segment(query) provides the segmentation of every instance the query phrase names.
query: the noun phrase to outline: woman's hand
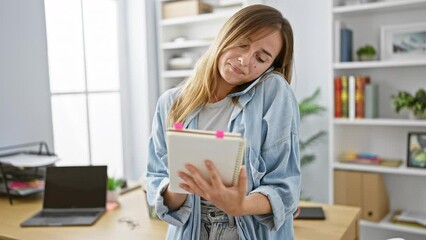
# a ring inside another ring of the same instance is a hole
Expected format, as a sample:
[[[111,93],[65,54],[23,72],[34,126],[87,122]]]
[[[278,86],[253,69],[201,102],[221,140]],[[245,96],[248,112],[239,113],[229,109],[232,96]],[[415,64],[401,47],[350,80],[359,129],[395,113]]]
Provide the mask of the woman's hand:
[[[221,179],[216,167],[210,160],[206,160],[205,163],[209,172],[209,178],[204,180],[199,171],[195,166],[186,163],[186,167],[190,174],[180,171],[179,176],[186,182],[180,184],[180,187],[191,193],[198,195],[208,200],[218,208],[227,213],[234,216],[239,216],[245,214],[244,208],[246,199],[246,194],[248,187],[247,176],[246,171],[244,166],[241,166],[238,185],[234,186],[225,186]]]

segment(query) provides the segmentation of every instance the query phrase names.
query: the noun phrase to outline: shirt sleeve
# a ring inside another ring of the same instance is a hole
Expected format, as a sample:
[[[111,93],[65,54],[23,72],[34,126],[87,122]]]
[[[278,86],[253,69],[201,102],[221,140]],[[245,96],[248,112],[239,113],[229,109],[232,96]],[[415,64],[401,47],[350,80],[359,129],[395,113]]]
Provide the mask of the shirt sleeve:
[[[254,215],[254,218],[262,224],[273,230],[279,229],[287,218],[295,212],[299,200],[300,190],[300,174],[298,142],[298,136],[292,133],[290,138],[278,143],[267,150],[263,152],[263,157],[259,156],[258,158],[267,159],[265,169],[269,169],[261,179],[259,187],[255,188],[250,194],[259,193],[267,197],[270,203],[272,210],[272,214]]]
[[[282,77],[273,76],[265,87],[264,91],[271,97],[264,101],[264,111],[262,127],[266,133],[265,138],[260,153],[250,152],[249,156],[250,168],[254,176],[254,189],[249,194],[260,193],[267,197],[270,203],[273,213],[261,215],[254,215],[254,218],[262,224],[273,230],[279,229],[284,223],[285,219],[292,219],[291,215],[295,212],[300,197],[301,181],[298,128],[299,122],[299,110],[297,102],[290,87]]]
[[[167,149],[165,139],[165,125],[164,121],[167,115],[167,111],[164,106],[164,97],[160,97],[159,101],[158,101],[155,115],[153,121],[151,135],[149,140],[148,159],[146,175],[148,204],[155,206],[156,213],[159,218],[173,225],[180,226],[184,225],[188,220],[192,211],[194,199],[193,196],[189,195],[182,206],[177,210],[171,212],[165,204],[162,194],[167,188],[169,183],[169,179],[167,159]]]

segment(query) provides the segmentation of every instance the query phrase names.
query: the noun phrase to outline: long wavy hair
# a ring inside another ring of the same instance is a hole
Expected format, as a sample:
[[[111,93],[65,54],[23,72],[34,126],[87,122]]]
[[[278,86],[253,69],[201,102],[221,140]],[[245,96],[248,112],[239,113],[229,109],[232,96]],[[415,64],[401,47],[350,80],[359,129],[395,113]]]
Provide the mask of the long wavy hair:
[[[183,84],[181,92],[169,110],[168,119],[169,127],[175,122],[184,122],[188,115],[197,108],[206,104],[216,91],[218,79],[220,79],[220,74],[218,68],[218,62],[222,53],[231,48],[242,45],[247,44],[249,40],[254,41],[261,39],[271,33],[277,31],[281,32],[283,43],[281,50],[276,58],[273,62],[274,71],[281,73],[289,84],[291,82],[293,59],[293,32],[290,23],[282,15],[279,11],[272,7],[264,5],[250,5],[240,10],[236,13],[224,24],[214,42],[198,61],[195,66],[194,72]]]

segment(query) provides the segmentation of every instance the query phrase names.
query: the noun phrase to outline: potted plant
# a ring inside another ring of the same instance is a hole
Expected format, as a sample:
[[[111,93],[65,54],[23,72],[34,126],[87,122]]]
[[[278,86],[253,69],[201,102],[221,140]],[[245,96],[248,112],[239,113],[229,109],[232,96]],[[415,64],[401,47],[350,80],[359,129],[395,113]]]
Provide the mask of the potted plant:
[[[107,202],[118,202],[118,198],[120,193],[120,190],[123,184],[123,180],[110,177],[108,177],[107,186]]]
[[[357,49],[356,53],[358,57],[359,61],[369,61],[374,60],[375,56],[376,56],[376,52],[375,48],[371,45],[368,44],[364,46]]]
[[[299,140],[300,155],[301,167],[308,165],[313,162],[316,158],[316,154],[308,151],[311,146],[315,145],[319,141],[326,135],[326,131],[320,130],[314,133],[313,133],[307,137]],[[318,88],[313,94],[301,100],[299,103],[300,118],[301,124],[303,124],[303,120],[310,116],[319,115],[326,110],[322,105],[318,103],[319,98],[321,93],[320,92],[320,88]],[[303,195],[300,199],[306,200],[310,200],[310,198]],[[302,189],[302,195],[304,194]]]
[[[410,92],[404,91],[399,91],[397,95],[396,96],[392,96],[393,100],[393,106],[396,112],[399,113],[402,109],[406,109],[410,110],[410,116],[414,118],[415,119],[426,119],[426,93],[425,89],[418,89],[414,96],[409,93]]]

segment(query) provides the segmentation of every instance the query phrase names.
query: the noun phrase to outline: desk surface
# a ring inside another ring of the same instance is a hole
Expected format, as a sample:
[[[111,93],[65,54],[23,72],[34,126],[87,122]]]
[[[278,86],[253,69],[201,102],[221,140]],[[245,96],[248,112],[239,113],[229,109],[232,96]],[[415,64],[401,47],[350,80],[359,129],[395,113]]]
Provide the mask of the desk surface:
[[[46,227],[24,228],[19,227],[20,223],[41,209],[41,203],[40,199],[14,199],[14,205],[10,206],[6,198],[0,198],[0,239],[22,239],[31,240],[60,239],[64,240],[71,239],[149,239],[164,239],[167,227],[164,222],[149,219],[142,189],[137,189],[120,197],[120,206],[118,209],[106,212],[98,221],[95,225],[88,227]],[[327,220],[323,221],[300,220],[295,221],[295,231],[296,239],[301,240],[323,240],[346,239],[355,240],[357,231],[357,222],[360,212],[358,208],[342,206],[334,206],[312,203],[302,203],[299,205],[312,206],[323,206]],[[124,217],[138,222],[139,226],[133,229],[126,223],[121,223],[117,220]]]

